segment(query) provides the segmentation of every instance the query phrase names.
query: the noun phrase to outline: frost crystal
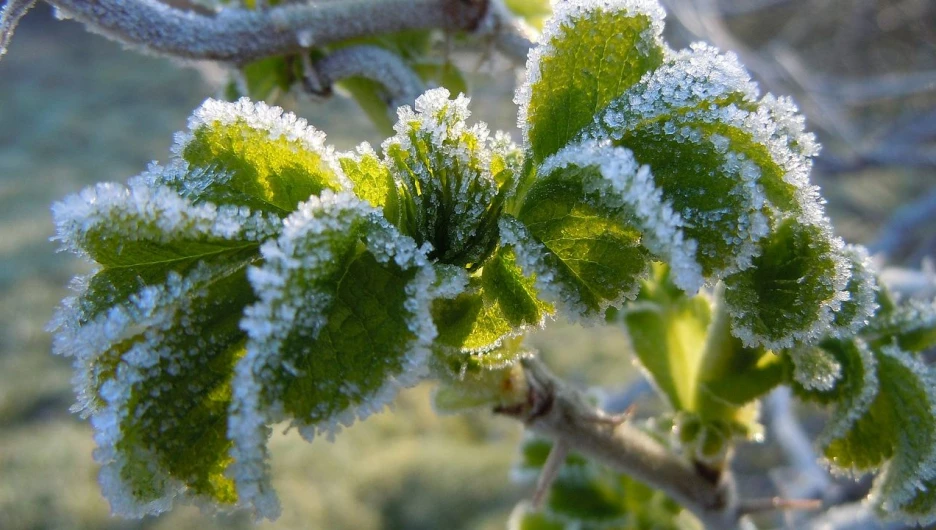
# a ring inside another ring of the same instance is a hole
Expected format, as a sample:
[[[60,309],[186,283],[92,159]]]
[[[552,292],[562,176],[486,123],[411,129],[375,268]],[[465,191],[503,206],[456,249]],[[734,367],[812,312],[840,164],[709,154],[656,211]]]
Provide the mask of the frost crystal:
[[[857,245],[846,245],[843,250],[843,254],[849,265],[849,279],[845,288],[848,298],[842,302],[833,322],[833,333],[840,337],[853,336],[867,326],[879,307],[876,300],[879,288],[877,282],[875,269],[865,248]]]
[[[820,348],[805,346],[793,348],[790,353],[794,366],[794,380],[808,390],[823,391],[830,391],[842,376],[842,366],[832,355]]]

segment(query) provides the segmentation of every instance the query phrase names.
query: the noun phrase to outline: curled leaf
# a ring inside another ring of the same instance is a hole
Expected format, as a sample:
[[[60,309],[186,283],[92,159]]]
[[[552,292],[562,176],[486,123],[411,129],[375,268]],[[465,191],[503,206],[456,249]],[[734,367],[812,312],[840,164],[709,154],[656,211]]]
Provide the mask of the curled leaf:
[[[777,351],[802,343],[815,342],[830,331],[835,311],[847,296],[844,291],[848,280],[848,266],[841,254],[841,242],[830,234],[827,226],[802,224],[793,218],[780,222],[773,232],[760,243],[760,255],[754,259],[752,267],[727,278],[725,298],[733,323],[732,332],[748,346],[758,346]]]
[[[395,127],[397,134],[383,143],[385,162],[397,184],[401,199],[399,229],[419,242],[432,244],[430,257],[443,263],[476,268],[493,252],[497,242],[496,222],[503,200],[496,200],[500,188],[492,171],[492,153],[488,130],[483,123],[470,127],[465,123],[470,114],[467,107],[469,100],[463,94],[452,101],[446,88],[427,91],[416,100],[415,110],[406,106],[399,109],[399,120]]]

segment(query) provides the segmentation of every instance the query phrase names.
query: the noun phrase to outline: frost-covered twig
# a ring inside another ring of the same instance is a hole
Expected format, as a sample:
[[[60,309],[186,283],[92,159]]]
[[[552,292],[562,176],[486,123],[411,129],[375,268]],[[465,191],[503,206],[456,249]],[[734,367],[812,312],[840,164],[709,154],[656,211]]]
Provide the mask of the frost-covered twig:
[[[45,0],[67,15],[82,22],[95,31],[134,47],[141,48],[149,52],[188,59],[202,59],[241,63],[264,57],[287,54],[352,38],[416,29],[474,30],[483,18],[487,8],[486,0],[348,0],[337,2],[290,4],[259,10],[228,8],[212,16],[174,8],[156,0]]]
[[[525,402],[497,409],[498,413],[521,420],[532,431],[566,445],[572,450],[597,460],[618,471],[626,473],[666,493],[697,516],[709,528],[729,529],[739,527],[739,509],[730,475],[724,474],[714,481],[645,433],[628,423],[613,425],[593,420],[602,413],[586,403],[579,393],[568,388],[535,359],[529,359],[524,362],[529,391]]]
[[[490,0],[488,11],[479,28],[479,33],[490,35],[496,48],[513,62],[522,66],[526,63],[528,54],[536,40],[535,30],[511,13],[501,0]]]
[[[325,87],[348,77],[363,77],[380,83],[391,97],[388,108],[393,109],[405,105],[412,105],[417,97],[425,91],[425,86],[417,74],[398,56],[382,48],[374,46],[361,45],[339,49],[313,64],[319,80]]]
[[[38,0],[9,0],[0,11],[0,58],[5,54],[16,27],[21,19]]]

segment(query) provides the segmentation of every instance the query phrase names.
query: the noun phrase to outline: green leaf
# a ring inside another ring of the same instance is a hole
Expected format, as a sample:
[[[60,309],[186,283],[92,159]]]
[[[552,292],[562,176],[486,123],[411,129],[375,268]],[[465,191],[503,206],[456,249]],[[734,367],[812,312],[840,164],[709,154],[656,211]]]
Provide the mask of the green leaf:
[[[130,518],[169,510],[175,497],[208,499],[217,504],[233,506],[238,499],[234,482],[225,474],[231,463],[227,453],[232,444],[226,434],[234,362],[242,355],[246,335],[238,326],[242,309],[255,299],[245,274],[251,259],[202,261],[185,277],[171,272],[162,285],[145,287],[124,305],[113,307],[106,317],[87,325],[87,331],[109,336],[116,346],[84,360],[90,377],[85,377],[78,394],[100,400],[91,417],[99,446],[94,457],[102,464],[100,482],[114,512]],[[90,366],[102,360],[113,369],[94,371]]]
[[[320,433],[333,435],[341,426],[380,410],[402,387],[412,385],[427,374],[429,349],[436,332],[429,311],[432,299],[445,289],[437,286],[435,270],[410,238],[401,235],[368,205],[350,195],[326,193],[305,203],[284,222],[286,228],[279,240],[263,246],[264,265],[251,271],[250,281],[262,300],[248,309],[243,324],[249,335],[247,353],[238,364],[230,428],[235,444],[231,454],[235,459],[234,475],[245,499],[262,515],[269,516],[276,504],[269,482],[266,443],[270,423],[289,419],[307,440]]]
[[[383,85],[376,81],[362,77],[349,77],[340,81],[337,85],[349,93],[352,98],[358,104],[380,133],[387,135],[393,135],[393,122],[390,106],[390,99]]]
[[[510,529],[634,529],[638,530],[699,529],[698,523],[663,493],[652,489],[638,481],[586,459],[575,453],[570,453],[549,490],[543,508],[538,513],[525,503],[518,505],[511,517]],[[520,460],[513,474],[515,479],[534,483],[552,448],[552,442],[533,436],[527,436],[522,443]]]
[[[209,99],[195,112],[189,123],[190,132],[180,136],[174,151],[191,169],[183,178],[163,179],[164,183],[178,190],[182,195],[195,201],[238,205],[284,217],[296,209],[299,203],[328,189],[335,191],[351,188],[331,149],[324,144],[325,135],[308,125],[306,121],[277,107],[270,107],[261,102],[254,103],[245,98],[233,104]]]
[[[764,351],[744,348],[738,339],[731,336],[720,290],[714,300],[703,294],[687,298],[670,280],[667,266],[655,266],[653,277],[645,282],[636,301],[620,312],[620,316],[627,329],[633,351],[655,384],[681,418],[692,418],[692,435],[684,434],[686,448],[698,458],[710,462],[723,455],[734,436],[753,437],[760,433],[755,400],[782,382],[785,374],[780,358]]]
[[[369,145],[365,143],[359,146],[356,153],[347,153],[339,156],[339,161],[342,169],[352,183],[354,194],[376,208],[383,208],[384,216],[394,224],[398,223],[400,218],[400,207],[398,190],[389,170]]]
[[[526,377],[522,366],[516,361],[532,354],[526,349],[522,347],[522,337],[516,337],[505,341],[492,351],[466,356],[443,358],[442,362],[447,365],[441,370],[435,370],[440,377],[439,385],[433,396],[435,410],[444,413],[459,413],[474,409],[483,408],[490,410],[500,406],[513,405],[527,401],[528,391]]]
[[[820,342],[821,353],[807,348],[806,353],[815,352],[824,357],[831,356],[835,364],[839,366],[839,377],[833,381],[833,386],[811,384],[806,386],[794,377],[791,386],[798,397],[824,404],[835,404],[833,414],[818,438],[818,445],[825,447],[833,440],[841,437],[851,429],[855,422],[867,412],[878,391],[877,359],[864,341],[858,340],[836,340],[831,339]]]
[[[542,29],[544,24],[552,13],[552,9],[549,0],[506,0],[505,5],[509,10],[532,26],[538,29]]]
[[[758,346],[777,351],[802,343],[814,342],[829,331],[834,315],[833,311],[846,296],[843,291],[848,279],[847,264],[841,255],[841,242],[830,235],[825,226],[802,224],[793,218],[779,221],[771,234],[760,243],[760,255],[754,259],[752,267],[727,278],[725,298],[732,317],[733,333],[748,346]]]
[[[441,88],[428,91],[416,100],[415,110],[407,106],[399,110],[400,119],[396,126],[397,134],[383,144],[384,160],[400,190],[401,231],[415,239],[419,245],[427,243],[432,245],[430,257],[442,263],[478,269],[496,248],[498,234],[496,224],[504,199],[492,169],[497,168],[491,149],[501,143],[489,138],[486,126],[480,125],[470,127],[465,123],[470,114],[467,107],[469,99],[462,95],[451,101],[447,89]]]
[[[501,248],[485,264],[483,269],[472,277],[467,291],[452,299],[439,299],[433,303],[433,318],[439,330],[438,345],[466,354],[482,354],[499,346],[505,338],[518,335],[531,328],[542,326],[547,315],[553,311],[550,305],[538,299],[533,280],[524,276],[516,263],[514,253],[508,248]]]
[[[757,244],[769,231],[768,218],[772,210],[793,213],[816,223],[822,219],[821,207],[808,183],[809,159],[817,150],[812,137],[799,130],[795,108],[787,108],[770,95],[758,103],[756,86],[733,55],[723,55],[709,46],[698,44],[687,50],[670,54],[663,65],[639,81],[600,113],[584,135],[607,140],[632,150],[639,163],[649,165],[664,198],[685,221],[687,237],[698,243],[698,258],[706,277],[720,278],[748,267],[759,250]]]
[[[524,142],[536,163],[557,152],[571,140],[613,99],[619,96],[645,74],[661,64],[664,54],[664,45],[661,39],[664,12],[656,2],[633,2],[629,1],[597,2],[570,1],[554,4],[555,13],[545,27],[538,46],[531,51],[526,81],[518,91],[516,100],[520,107],[519,121],[524,131]]]
[[[905,302],[896,302],[886,311],[882,310],[871,322],[870,326],[864,331],[868,339],[876,343],[887,343],[894,342],[903,350],[913,352],[922,352],[936,346],[936,301],[924,301],[912,299]]]
[[[674,410],[697,411],[698,374],[705,347],[708,328],[711,321],[711,303],[705,295],[686,297],[665,280],[668,270],[664,267],[656,267],[653,279],[645,282],[636,301],[621,312],[634,353],[651,376],[656,386],[665,396]]]
[[[83,358],[111,347],[101,342],[103,337],[85,336],[82,326],[98,319],[106,319],[108,310],[127,302],[144,287],[161,285],[171,273],[185,275],[203,261],[240,261],[257,256],[260,243],[277,231],[277,222],[271,217],[240,210],[236,207],[207,204],[194,205],[165,186],[149,185],[147,175],[130,180],[129,185],[99,184],[67,198],[53,206],[58,238],[65,250],[89,257],[100,265],[100,269],[81,283],[82,291],[76,298],[67,300],[59,319],[56,352]],[[149,175],[172,173],[176,170],[153,167]]]
[[[874,351],[877,364],[878,392],[870,406],[848,429],[832,438],[824,450],[825,455],[836,468],[857,472],[881,469],[874,483],[870,497],[872,504],[888,516],[900,518],[910,523],[926,525],[936,520],[936,510],[932,501],[932,489],[936,484],[936,389],[931,369],[919,360],[893,346],[886,346]]]
[[[629,151],[588,141],[569,145],[540,166],[516,213],[516,220],[505,220],[502,229],[504,242],[517,248],[518,261],[527,274],[535,274],[537,288],[552,301],[556,301],[561,312],[572,318],[603,318],[605,309],[619,306],[626,300],[634,297],[654,255],[671,263],[674,281],[687,290],[697,290],[701,283],[700,269],[694,259],[694,247],[683,238],[681,221],[661,198],[646,167],[638,167]]]
[[[834,388],[842,377],[842,364],[835,355],[818,346],[812,345],[800,345],[787,351],[793,363],[793,377],[797,384],[808,391],[828,392]]]
[[[271,100],[274,95],[274,91],[278,90],[282,93],[288,92],[295,79],[292,73],[292,65],[286,57],[279,56],[261,59],[244,65],[241,69],[244,91],[242,95],[254,100]]]
[[[167,510],[175,497],[200,498],[231,506],[238,500],[234,484],[225,474],[230,462],[226,432],[234,363],[242,354],[247,335],[238,326],[243,309],[255,299],[246,276],[247,266],[260,259],[259,244],[278,230],[276,218],[227,205],[194,204],[171,189],[153,182],[163,177],[179,178],[180,167],[152,168],[148,174],[131,180],[128,186],[101,183],[53,206],[59,238],[66,249],[95,259],[101,268],[84,282],[80,294],[64,302],[53,323],[55,353],[75,356],[78,411],[91,416],[99,447],[95,454],[102,467],[100,484],[115,513],[134,518]]]

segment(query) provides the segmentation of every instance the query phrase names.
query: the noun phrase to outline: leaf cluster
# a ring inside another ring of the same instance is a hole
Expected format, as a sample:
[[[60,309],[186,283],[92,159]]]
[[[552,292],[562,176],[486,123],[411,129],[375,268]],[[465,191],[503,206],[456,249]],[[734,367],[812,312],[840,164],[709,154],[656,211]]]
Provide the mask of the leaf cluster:
[[[804,398],[831,404],[836,412],[821,442],[831,466],[860,472],[880,470],[873,497],[882,511],[917,521],[932,521],[936,510],[936,414],[931,371],[916,355],[936,340],[933,307],[898,303],[879,289],[865,252],[835,237],[808,174],[818,147],[789,100],[761,94],[734,56],[701,44],[676,52],[662,41],[663,11],[651,0],[578,0],[558,4],[528,62],[525,81],[516,94],[523,143],[469,122],[468,98],[435,88],[398,112],[393,134],[377,150],[365,143],[353,152],[338,153],[305,121],[265,103],[205,101],[176,140],[171,161],[122,184],[100,184],[53,206],[62,247],[91,259],[100,268],[76,282],[77,295],[64,301],[53,323],[56,352],[75,359],[79,411],[92,418],[104,492],[119,515],[140,516],[167,510],[176,498],[200,500],[223,507],[250,506],[258,516],[274,518],[280,510],[270,482],[267,443],[273,424],[286,421],[311,441],[380,410],[401,389],[428,377],[440,380],[439,409],[454,411],[523,399],[522,335],[556,317],[584,324],[611,324],[628,330],[636,356],[673,410],[674,450],[715,470],[724,465],[733,439],[758,437],[757,399],[778,384],[792,384]],[[625,507],[645,525],[640,505],[646,501],[677,513],[671,501],[629,479],[575,459],[553,490],[547,515],[520,514],[522,528],[562,528],[553,515],[574,519],[604,513],[617,525]],[[261,98],[285,82],[282,57],[246,67],[248,92]],[[381,43],[390,46],[423,48],[423,36],[412,35]],[[584,498],[603,505],[585,514],[573,509]]]

